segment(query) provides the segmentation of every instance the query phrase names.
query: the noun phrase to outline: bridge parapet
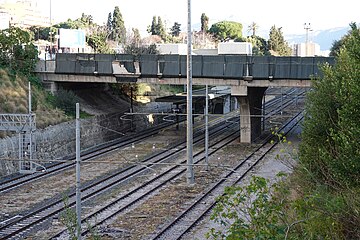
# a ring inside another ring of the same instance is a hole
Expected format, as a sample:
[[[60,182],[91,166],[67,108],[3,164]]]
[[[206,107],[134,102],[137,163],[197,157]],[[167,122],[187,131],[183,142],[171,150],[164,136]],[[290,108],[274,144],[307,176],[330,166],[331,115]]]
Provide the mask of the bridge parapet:
[[[247,79],[265,79],[269,80],[278,79],[297,79],[308,80],[313,76],[320,76],[319,64],[327,62],[331,65],[334,64],[334,58],[328,57],[286,57],[264,56],[221,55],[205,56],[196,55],[192,56],[193,68],[193,78],[200,78]],[[140,55],[140,56],[121,54],[63,54],[56,54],[56,61],[55,74],[89,75],[114,76],[127,74],[132,75],[138,75],[141,77],[181,77],[185,78],[187,73],[186,68],[186,55]],[[122,67],[115,67],[114,62]]]

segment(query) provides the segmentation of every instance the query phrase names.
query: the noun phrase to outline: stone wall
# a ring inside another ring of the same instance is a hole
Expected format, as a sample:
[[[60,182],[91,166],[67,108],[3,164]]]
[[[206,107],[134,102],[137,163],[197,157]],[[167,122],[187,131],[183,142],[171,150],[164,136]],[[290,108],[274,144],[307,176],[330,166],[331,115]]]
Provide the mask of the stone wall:
[[[81,119],[81,149],[83,150],[91,148],[108,141],[123,137],[125,135],[133,134],[141,131],[145,129],[156,125],[162,123],[162,116],[155,116],[151,119],[146,115],[142,115],[126,116],[125,119],[133,119],[132,130],[130,121],[122,120],[124,115],[120,113],[112,113],[114,114],[101,115],[86,119]],[[36,142],[36,158],[42,160],[51,160],[64,158],[66,156],[70,156],[75,154],[75,120],[54,126],[50,126],[45,129],[38,129],[35,134]],[[4,139],[0,139],[0,159],[18,159],[18,138],[15,133],[12,137],[8,137]],[[0,163],[0,177],[18,172],[18,161],[1,160]],[[157,112],[165,112],[171,109],[171,105],[165,105],[159,104]],[[141,109],[136,109],[136,112]]]

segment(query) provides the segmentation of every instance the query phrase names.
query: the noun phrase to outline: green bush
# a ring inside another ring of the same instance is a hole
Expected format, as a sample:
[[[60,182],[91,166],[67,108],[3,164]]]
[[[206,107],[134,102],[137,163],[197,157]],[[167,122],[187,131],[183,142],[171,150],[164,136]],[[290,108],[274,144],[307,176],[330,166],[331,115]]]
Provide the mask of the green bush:
[[[360,125],[359,125],[360,113],[360,32],[354,23],[352,29],[342,50],[341,48],[335,67],[325,66],[323,68],[324,77],[313,80],[313,90],[308,95],[308,99],[306,108],[307,113],[302,136],[302,142],[300,150],[300,160],[303,168],[312,180],[324,184],[328,184],[334,187],[360,186],[360,143],[359,139],[360,133]]]
[[[280,191],[279,185],[275,184],[269,187],[269,183],[265,178],[259,177],[253,177],[249,185],[244,187],[236,186],[226,188],[223,196],[219,197],[217,200],[218,202],[213,211],[211,219],[222,226],[218,229],[212,228],[207,234],[207,238],[218,239],[284,239],[287,227],[282,220],[282,214],[286,201],[278,201],[274,199],[271,199],[271,191],[277,191],[282,198],[287,191]],[[283,190],[286,188],[280,188]]]
[[[48,100],[52,102],[53,106],[54,106],[64,111],[67,115],[74,116],[75,116],[76,112],[76,103],[80,102],[79,101],[79,99],[73,92],[65,90],[59,90],[54,97],[48,97]]]

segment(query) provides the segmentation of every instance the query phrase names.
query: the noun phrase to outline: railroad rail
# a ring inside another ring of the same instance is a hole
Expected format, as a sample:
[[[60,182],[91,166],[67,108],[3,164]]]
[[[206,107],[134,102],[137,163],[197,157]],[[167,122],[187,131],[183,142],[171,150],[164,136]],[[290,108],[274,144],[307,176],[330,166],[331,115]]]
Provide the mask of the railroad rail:
[[[172,151],[164,150],[149,157],[140,162],[143,165],[132,165],[124,169],[118,171],[95,182],[88,185],[82,189],[82,197],[83,201],[89,200],[114,186],[126,181],[143,172],[148,171],[149,167],[168,159],[186,149],[185,141],[173,145],[172,148],[176,148],[176,151]],[[0,238],[11,239],[15,239],[22,237],[21,233],[25,234],[27,230],[39,223],[40,223],[60,212],[64,209],[63,199],[59,199],[32,212],[24,216],[19,217],[7,222],[6,224],[0,227]],[[230,124],[218,124],[209,131],[211,135],[215,136],[220,129],[227,129]],[[68,195],[70,208],[75,204],[75,193],[73,192]],[[194,144],[202,142],[204,138],[202,134],[199,133],[194,136]]]
[[[166,159],[171,158],[177,151],[170,151],[166,150],[162,152],[146,159],[141,164],[143,165],[131,166],[118,172],[113,175],[101,179],[101,181],[88,185],[82,189],[84,202],[102,193],[112,187],[128,180],[136,175],[148,170],[149,167]],[[0,227],[0,238],[12,239],[16,239],[20,236],[26,235],[27,231],[34,226],[44,221],[50,217],[62,211],[64,207],[63,200],[60,200],[52,203],[52,206],[45,206],[30,213],[26,216],[24,216],[10,220],[4,225]],[[210,131],[214,138],[218,135],[217,131],[222,128],[228,128],[235,125],[238,127],[238,123],[233,121],[226,124],[217,123],[214,128]],[[184,143],[179,143],[171,147],[176,148],[181,152],[185,149]],[[73,206],[75,201],[73,192],[69,196],[69,205]],[[203,138],[197,135],[194,140],[194,144],[203,142]],[[235,130],[231,134],[235,139],[238,134]],[[202,153],[198,153],[197,157]],[[151,182],[156,182],[156,179]],[[218,147],[214,148],[218,150]],[[239,119],[235,117],[234,119]]]
[[[238,184],[278,143],[278,140],[275,144],[271,144],[267,141],[260,146],[251,154],[230,171],[222,178],[217,182],[205,193],[195,201],[184,211],[169,223],[160,231],[150,239],[180,239],[190,232],[193,227],[211,211],[216,204],[216,197],[223,195],[223,189],[227,186],[232,186]],[[293,117],[289,122],[278,130],[287,134],[303,119],[303,112],[300,113]],[[241,172],[241,175],[237,175]]]

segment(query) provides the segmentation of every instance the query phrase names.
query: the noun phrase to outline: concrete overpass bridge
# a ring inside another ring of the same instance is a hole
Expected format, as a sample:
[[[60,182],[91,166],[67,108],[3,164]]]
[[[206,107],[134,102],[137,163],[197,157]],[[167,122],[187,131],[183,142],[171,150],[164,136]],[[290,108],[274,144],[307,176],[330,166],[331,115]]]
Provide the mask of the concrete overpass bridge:
[[[231,86],[231,95],[237,97],[240,104],[240,142],[249,143],[261,133],[261,118],[262,98],[267,87],[311,87],[311,77],[321,76],[320,65],[326,63],[334,65],[334,58],[324,57],[286,57],[264,56],[222,55],[192,55],[192,63],[192,81],[194,85]],[[130,82],[156,84],[165,84],[182,85],[186,84],[187,64],[185,55],[142,55],[138,56],[121,54],[57,54],[55,61],[39,61],[36,71],[45,85],[52,91],[56,91],[58,84],[65,83],[123,83]]]

